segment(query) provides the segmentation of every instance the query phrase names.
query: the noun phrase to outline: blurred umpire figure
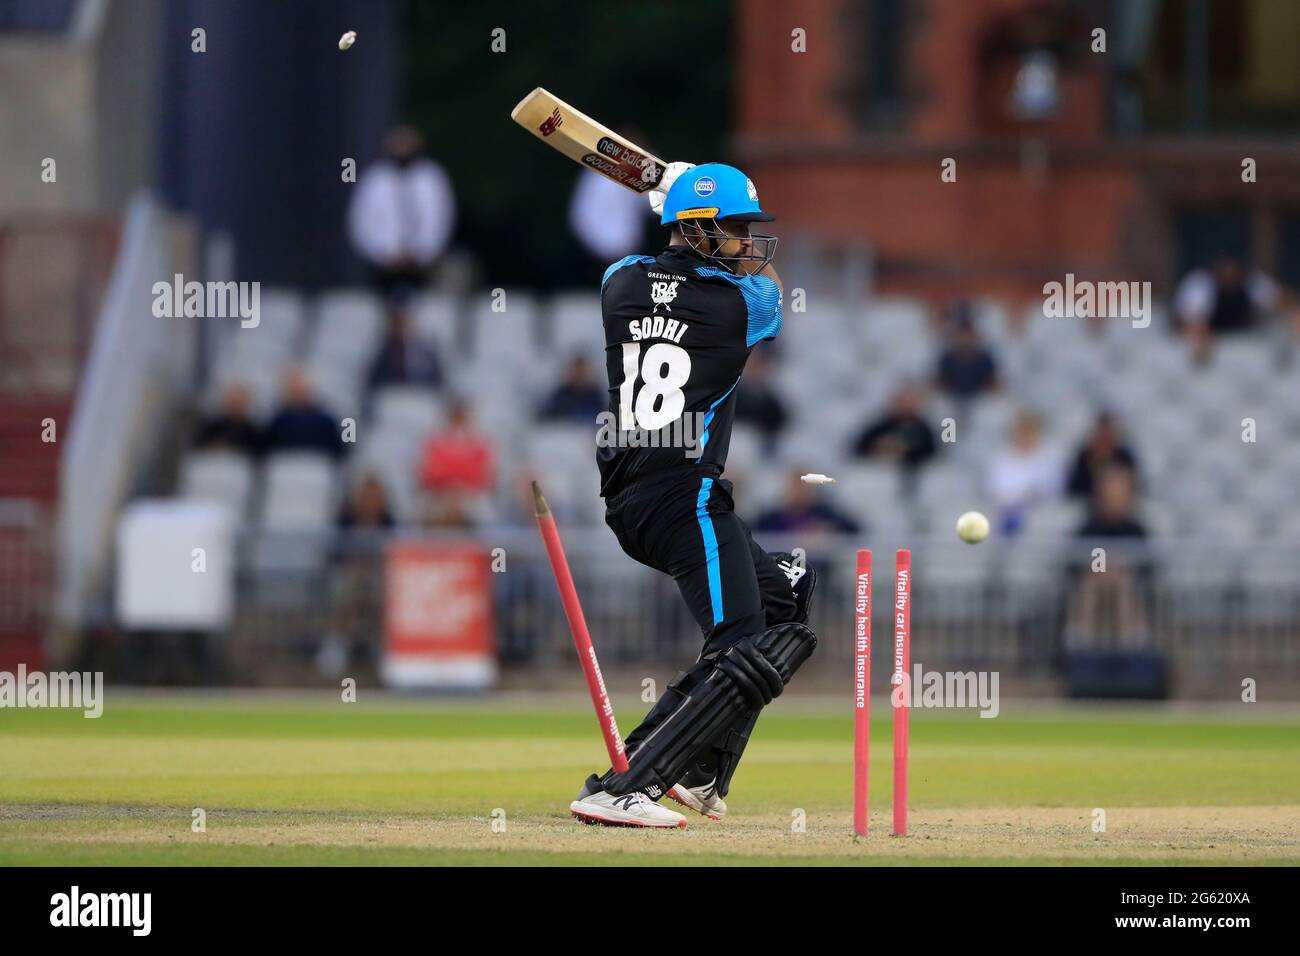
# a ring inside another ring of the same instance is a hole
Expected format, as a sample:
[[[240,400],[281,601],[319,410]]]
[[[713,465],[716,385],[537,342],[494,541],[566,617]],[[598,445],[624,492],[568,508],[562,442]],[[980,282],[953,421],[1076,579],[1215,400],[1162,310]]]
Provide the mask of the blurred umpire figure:
[[[669,245],[656,257],[632,254],[607,269],[601,293],[609,391],[607,420],[618,425],[603,432],[597,453],[608,524],[629,557],[672,576],[704,635],[699,660],[673,681],[627,741],[628,772],[589,776],[570,810],[585,823],[676,828],[687,824],[684,816],[656,802],[665,796],[715,820],[725,815],[728,785],[762,707],[780,694],[817,642],[805,624],[816,575],[784,555],[771,555],[754,544],[748,526],[734,513],[730,482],[722,478],[736,405],[735,392],[751,350],[759,341],[776,338],[782,323],[782,286],[771,263],[777,238],[750,234],[750,224],[774,219],[761,209],[754,184],[739,170],[727,165],[674,163],[649,199],[670,233]]]

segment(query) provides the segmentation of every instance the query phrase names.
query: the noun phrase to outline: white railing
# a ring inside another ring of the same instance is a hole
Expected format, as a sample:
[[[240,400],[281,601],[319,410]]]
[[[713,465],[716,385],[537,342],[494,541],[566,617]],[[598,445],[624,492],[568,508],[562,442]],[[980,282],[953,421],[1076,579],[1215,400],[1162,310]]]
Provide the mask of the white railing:
[[[148,196],[134,198],[127,211],[119,255],[95,326],[94,337],[74,405],[62,455],[57,538],[59,573],[55,612],[60,623],[75,628],[105,583],[116,516],[138,477],[140,467],[164,432],[162,427],[186,397],[186,380],[192,376],[196,324],[190,320],[159,318],[152,314],[153,285],[188,269],[181,226]]]
[[[1192,675],[1200,686],[1220,674],[1265,674],[1300,682],[1300,591],[1294,578],[1249,576],[1262,559],[1284,569],[1300,559],[1300,546],[1236,548],[1211,542],[1167,548],[1115,541],[991,542],[973,548],[945,535],[902,542],[830,537],[808,540],[759,536],[764,547],[788,550],[802,546],[820,576],[812,622],[821,645],[809,668],[826,676],[848,672],[852,655],[854,550],[864,544],[874,550],[875,681],[887,682],[895,547],[909,545],[913,555],[913,660],[935,670],[994,669],[1030,678],[1054,676],[1067,652],[1134,650],[1162,655],[1176,672]],[[363,648],[377,649],[382,633],[383,545],[349,549],[349,538],[330,535],[330,541],[282,541],[293,554],[309,550],[333,556],[314,568],[299,567],[282,573],[247,562],[241,574],[232,648],[261,667],[273,658],[311,660],[305,652],[325,634],[339,634]],[[565,530],[566,553],[603,666],[686,665],[698,651],[702,640],[671,579],[624,557],[607,530]],[[520,527],[477,536],[483,548],[505,548],[508,571],[492,576],[497,645],[505,665],[543,670],[572,666],[572,646],[548,563],[534,530]],[[266,535],[249,534],[243,542],[245,556],[266,547]],[[1096,547],[1106,548],[1107,571],[1093,571]],[[258,680],[258,673],[235,670],[237,680]]]

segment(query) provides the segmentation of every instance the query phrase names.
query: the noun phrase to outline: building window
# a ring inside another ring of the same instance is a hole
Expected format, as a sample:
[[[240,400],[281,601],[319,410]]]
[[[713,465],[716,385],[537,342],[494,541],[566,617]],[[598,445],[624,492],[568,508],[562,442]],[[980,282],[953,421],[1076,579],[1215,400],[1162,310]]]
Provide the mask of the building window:
[[[1300,29],[1300,4],[1273,0],[1135,0],[1114,10],[1122,63],[1117,84],[1132,84],[1140,101],[1139,111],[1122,111],[1117,124],[1123,130],[1171,133],[1291,132],[1300,117],[1300,58],[1295,55]],[[1123,54],[1127,52],[1131,71],[1123,67]]]
[[[853,38],[847,61],[855,65],[857,74],[853,85],[857,87],[858,114],[867,128],[889,128],[901,125],[904,109],[904,75],[906,31],[905,0],[867,0],[859,6],[852,4],[846,14],[856,20],[856,28],[849,32]]]

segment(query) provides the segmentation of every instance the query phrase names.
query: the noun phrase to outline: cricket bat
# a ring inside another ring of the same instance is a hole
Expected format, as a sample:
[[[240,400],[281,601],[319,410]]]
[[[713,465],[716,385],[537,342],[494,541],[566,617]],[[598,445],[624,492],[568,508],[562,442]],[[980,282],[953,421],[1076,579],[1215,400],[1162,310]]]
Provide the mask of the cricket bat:
[[[512,119],[539,138],[571,159],[631,190],[644,193],[654,188],[663,176],[666,164],[639,146],[622,137],[539,86],[520,101],[511,112]]]

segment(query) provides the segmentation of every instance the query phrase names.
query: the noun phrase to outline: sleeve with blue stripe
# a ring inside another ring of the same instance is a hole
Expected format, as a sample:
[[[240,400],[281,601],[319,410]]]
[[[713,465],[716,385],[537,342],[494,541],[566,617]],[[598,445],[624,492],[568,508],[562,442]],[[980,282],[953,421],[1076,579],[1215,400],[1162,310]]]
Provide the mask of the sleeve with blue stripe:
[[[761,340],[775,339],[782,325],[782,296],[780,287],[771,277],[760,275],[748,275],[738,276],[715,267],[699,267],[696,272],[701,275],[721,277],[729,281],[739,289],[746,303],[748,314],[746,345],[751,347]]]
[[[611,277],[619,270],[624,267],[636,263],[647,263],[655,261],[653,257],[641,255],[629,255],[609,266],[605,272],[601,284],[602,290]]]

